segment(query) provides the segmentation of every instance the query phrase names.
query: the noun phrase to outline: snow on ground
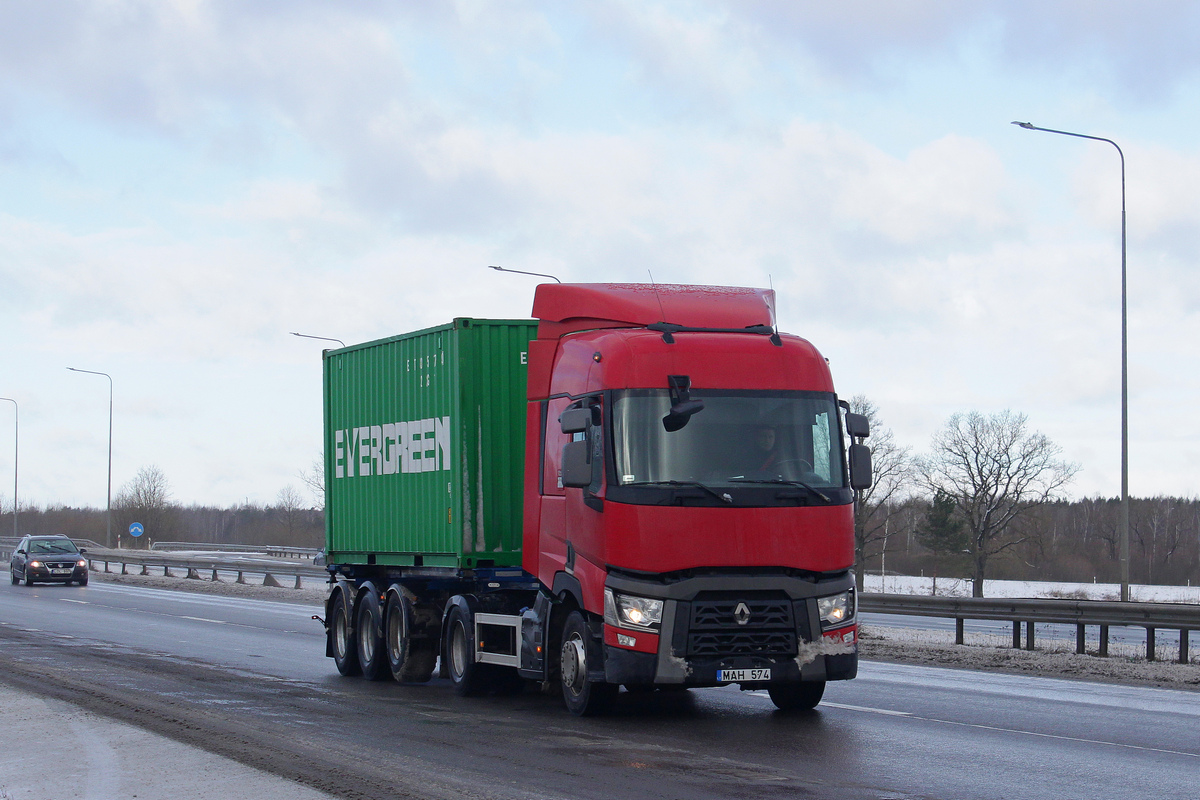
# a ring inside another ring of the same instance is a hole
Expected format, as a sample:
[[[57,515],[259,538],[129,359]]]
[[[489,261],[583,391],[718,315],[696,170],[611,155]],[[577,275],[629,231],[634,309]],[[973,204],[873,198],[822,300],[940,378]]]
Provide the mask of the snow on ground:
[[[988,597],[1025,598],[1050,598],[1092,600],[1120,600],[1120,584],[985,580],[983,594]],[[972,581],[968,579],[940,578],[893,575],[866,574],[864,578],[864,591],[869,592],[916,595],[971,596]],[[1200,586],[1130,585],[1130,596],[1133,601],[1142,602],[1200,604]]]

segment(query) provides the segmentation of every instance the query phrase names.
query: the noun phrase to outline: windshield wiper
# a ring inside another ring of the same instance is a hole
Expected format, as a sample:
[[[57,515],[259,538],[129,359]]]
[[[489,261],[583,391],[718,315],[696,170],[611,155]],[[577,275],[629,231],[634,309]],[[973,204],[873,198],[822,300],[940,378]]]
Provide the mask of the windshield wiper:
[[[733,482],[789,485],[803,488],[821,499],[827,504],[832,503],[832,499],[827,495],[809,484],[802,481],[779,478],[764,478],[760,479],[740,477],[728,478]]]
[[[728,504],[732,504],[734,499],[727,493],[721,493],[706,484],[696,481],[665,480],[667,481],[646,481],[627,483],[621,485],[626,486],[646,486],[653,485],[686,486],[699,488],[716,498]]]

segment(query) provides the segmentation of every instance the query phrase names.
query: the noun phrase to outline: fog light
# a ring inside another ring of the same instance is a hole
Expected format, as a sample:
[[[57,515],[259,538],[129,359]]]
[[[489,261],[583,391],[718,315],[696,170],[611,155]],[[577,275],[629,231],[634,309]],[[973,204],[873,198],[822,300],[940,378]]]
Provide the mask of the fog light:
[[[617,641],[619,645],[631,648],[636,645],[636,638],[625,634],[617,633]]]

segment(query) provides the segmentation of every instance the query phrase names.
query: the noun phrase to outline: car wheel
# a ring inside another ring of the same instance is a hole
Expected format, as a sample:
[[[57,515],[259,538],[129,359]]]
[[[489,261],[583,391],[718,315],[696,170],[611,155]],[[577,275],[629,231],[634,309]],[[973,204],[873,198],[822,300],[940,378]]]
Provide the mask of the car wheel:
[[[87,586],[89,582],[89,578],[86,576],[78,580],[78,584],[81,586]]]
[[[20,583],[20,579],[17,576],[15,569],[10,568],[10,572],[11,580],[12,585],[17,585]]]
[[[25,585],[28,586],[34,586],[34,580],[27,570],[24,577]]]

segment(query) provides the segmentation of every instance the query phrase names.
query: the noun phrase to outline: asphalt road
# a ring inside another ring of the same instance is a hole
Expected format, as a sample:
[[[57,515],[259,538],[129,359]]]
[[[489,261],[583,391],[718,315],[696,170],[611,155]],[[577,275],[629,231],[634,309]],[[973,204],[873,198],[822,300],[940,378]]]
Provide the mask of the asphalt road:
[[[795,715],[778,713],[765,695],[728,688],[675,694],[621,695],[614,713],[599,719],[573,719],[555,698],[530,691],[515,697],[457,698],[442,680],[418,687],[341,678],[325,656],[321,626],[309,619],[319,608],[93,583],[87,587],[12,586],[0,583],[0,681],[57,702],[63,701],[343,798],[805,798],[1080,798],[1113,797],[1194,798],[1200,794],[1200,694],[1196,693],[865,662],[856,681],[830,685],[819,711]],[[169,775],[173,764],[148,765]]]

